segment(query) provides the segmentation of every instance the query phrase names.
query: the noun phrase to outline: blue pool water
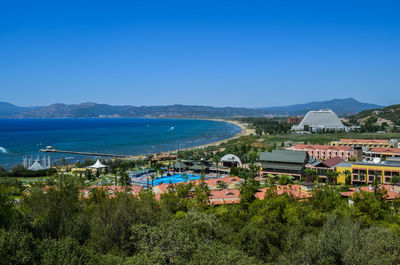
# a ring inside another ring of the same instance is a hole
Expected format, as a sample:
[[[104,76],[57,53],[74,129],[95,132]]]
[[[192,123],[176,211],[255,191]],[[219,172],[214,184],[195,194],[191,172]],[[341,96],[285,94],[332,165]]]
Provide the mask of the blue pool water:
[[[57,149],[85,152],[108,153],[127,155],[139,155],[179,149],[196,146],[225,139],[233,136],[240,132],[240,127],[229,123],[204,120],[182,119],[90,119],[0,119],[0,166],[9,168],[21,162],[23,156],[34,159],[41,155],[38,150],[47,146],[52,146]],[[60,154],[51,153],[51,160],[56,161],[64,157],[70,163],[85,160],[87,156]]]
[[[182,174],[174,174],[176,175],[167,176],[158,178],[154,180],[154,186],[164,183],[168,184],[171,183],[178,183],[187,181],[183,178]],[[202,176],[198,175],[187,174],[188,178],[187,182],[188,181],[190,181],[198,179]]]

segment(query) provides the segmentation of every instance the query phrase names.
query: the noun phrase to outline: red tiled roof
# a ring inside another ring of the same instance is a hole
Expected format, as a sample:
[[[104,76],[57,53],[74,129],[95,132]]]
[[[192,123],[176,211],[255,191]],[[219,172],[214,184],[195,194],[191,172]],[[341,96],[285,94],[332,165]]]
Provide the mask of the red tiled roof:
[[[374,139],[340,139],[340,142],[347,143],[373,143],[388,144],[388,140]]]
[[[277,195],[281,195],[285,193],[294,197],[298,199],[303,199],[310,198],[311,194],[301,188],[301,185],[278,185],[276,186],[277,190]],[[256,195],[257,198],[261,199],[261,200],[265,198],[265,194],[268,189],[271,189],[269,188],[264,188],[259,190],[260,191]]]
[[[134,195],[136,195],[140,193],[144,187],[136,185],[126,186],[117,186],[113,185],[109,186],[101,186],[93,185],[85,189],[80,190],[80,193],[84,193],[82,197],[88,197],[90,191],[94,189],[100,189],[104,190],[112,195],[112,194],[120,192],[126,191]]]
[[[364,187],[350,188],[350,190],[346,192],[342,192],[341,195],[345,197],[352,197],[357,190],[360,191],[368,192],[372,192],[374,191],[372,187],[373,186],[362,186]],[[380,187],[385,189],[387,192],[387,200],[392,200],[400,196],[399,192],[393,190],[393,185],[380,185]]]
[[[295,150],[298,149],[305,149],[322,150],[329,150],[346,151],[350,151],[352,147],[348,146],[340,146],[322,145],[310,145],[300,144],[296,144],[293,149]]]
[[[386,153],[393,153],[400,154],[400,148],[390,148],[380,147],[376,147],[371,149],[371,152]]]
[[[328,167],[331,168],[337,165],[342,162],[343,162],[345,161],[341,158],[337,156],[335,157],[334,157],[323,162],[322,163]]]
[[[209,186],[215,186],[219,183],[217,182],[224,182],[229,185],[229,184],[233,184],[238,183],[242,180],[238,177],[231,177],[227,176],[229,177],[217,178],[206,179],[204,182]],[[192,182],[196,185],[198,185],[200,182],[200,180],[198,179]]]
[[[210,204],[221,204],[228,203],[226,204],[239,203],[240,201],[240,191],[236,189],[225,189],[223,190],[216,190],[210,191],[210,197],[209,195]]]

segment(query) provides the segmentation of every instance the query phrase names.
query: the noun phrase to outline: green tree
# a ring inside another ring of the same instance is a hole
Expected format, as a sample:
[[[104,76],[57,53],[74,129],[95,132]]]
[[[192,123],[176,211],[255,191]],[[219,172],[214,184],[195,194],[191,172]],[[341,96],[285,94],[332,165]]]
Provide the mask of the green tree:
[[[345,170],[343,173],[345,177],[345,184],[346,186],[350,186],[351,184],[351,182],[352,174],[350,170]]]
[[[196,202],[199,206],[205,207],[208,203],[209,202],[210,190],[208,186],[205,182],[205,177],[203,176],[201,176],[199,183],[195,188],[194,194],[194,198]]]
[[[217,184],[218,189],[222,190],[227,188],[228,186],[228,184],[226,182],[222,181],[218,181]]]
[[[327,178],[328,182],[328,184],[333,185],[337,183],[338,172],[331,170],[327,170],[326,173]]]

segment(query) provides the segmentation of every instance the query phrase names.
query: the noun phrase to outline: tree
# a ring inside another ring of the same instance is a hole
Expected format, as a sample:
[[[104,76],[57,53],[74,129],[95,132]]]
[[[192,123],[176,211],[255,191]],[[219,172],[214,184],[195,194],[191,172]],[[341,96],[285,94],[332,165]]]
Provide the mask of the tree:
[[[0,166],[0,177],[7,177],[8,175],[8,169],[7,171],[4,167]]]
[[[222,190],[227,188],[228,186],[228,184],[226,182],[222,181],[218,181],[217,184],[218,189]]]
[[[210,190],[208,186],[205,182],[205,177],[203,176],[201,176],[199,184],[195,187],[194,196],[194,198],[198,205],[204,207],[208,204],[209,200],[210,192]]]
[[[331,170],[327,170],[326,174],[328,182],[328,184],[332,185],[336,184],[338,175],[338,172]]]
[[[315,169],[310,168],[306,168],[304,171],[304,174],[307,178],[307,176],[310,177],[312,181],[318,180],[317,179],[318,175],[318,171]]]
[[[183,172],[182,177],[184,181],[184,182],[188,182],[188,181],[190,178],[188,174],[184,173]]]
[[[391,180],[391,184],[394,185],[398,182],[399,182],[400,179],[398,175],[393,175],[395,176],[392,176]]]
[[[352,174],[350,170],[345,170],[343,173],[345,177],[345,185],[347,186],[351,185],[351,182]]]
[[[247,210],[250,204],[256,199],[255,195],[260,185],[258,181],[255,180],[255,176],[250,172],[242,172],[244,180],[240,183],[240,189],[239,187],[240,192],[240,196],[241,200],[240,203],[245,210]]]

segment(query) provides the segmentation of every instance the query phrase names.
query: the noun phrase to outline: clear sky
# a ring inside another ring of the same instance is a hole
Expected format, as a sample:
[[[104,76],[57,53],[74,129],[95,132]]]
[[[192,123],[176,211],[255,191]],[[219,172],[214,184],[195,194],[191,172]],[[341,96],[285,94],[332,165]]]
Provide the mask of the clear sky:
[[[89,101],[117,105],[124,104],[137,105],[196,104],[202,105],[254,107],[284,105],[336,98],[353,97],[361,101],[386,105],[400,103],[400,1],[352,1],[348,0],[290,1],[281,0],[247,1],[190,0],[180,1],[116,1],[72,1],[35,1],[1,0],[0,5],[0,100],[23,106],[44,105],[55,103],[79,103]]]

